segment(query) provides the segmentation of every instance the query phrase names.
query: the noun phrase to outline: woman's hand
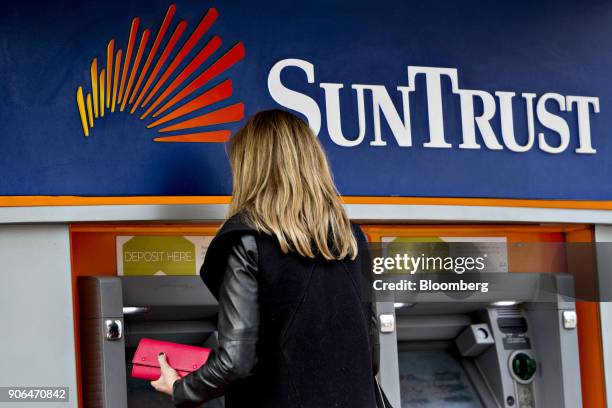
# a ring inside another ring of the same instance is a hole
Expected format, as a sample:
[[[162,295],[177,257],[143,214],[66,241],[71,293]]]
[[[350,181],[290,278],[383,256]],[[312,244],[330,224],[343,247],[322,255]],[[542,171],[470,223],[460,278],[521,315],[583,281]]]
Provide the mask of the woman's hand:
[[[176,370],[175,370],[168,364],[165,353],[159,353],[158,360],[160,365],[161,371],[161,375],[159,379],[150,383],[157,391],[170,395],[174,394],[173,393],[173,386],[174,382],[180,379],[180,377]]]

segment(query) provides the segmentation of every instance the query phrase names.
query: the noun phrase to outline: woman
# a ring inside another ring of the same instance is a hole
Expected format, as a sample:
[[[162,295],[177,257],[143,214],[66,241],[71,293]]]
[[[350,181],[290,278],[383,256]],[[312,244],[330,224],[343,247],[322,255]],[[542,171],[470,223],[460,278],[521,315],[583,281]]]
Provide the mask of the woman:
[[[228,219],[209,247],[201,273],[203,280],[219,302],[219,348],[199,370],[181,379],[161,354],[162,377],[151,384],[158,390],[170,394],[177,407],[193,407],[224,394],[226,408],[331,408],[372,408],[376,406],[374,375],[377,371],[378,349],[376,322],[370,299],[362,299],[360,284],[367,281],[369,262],[365,240],[360,230],[351,224],[339,200],[325,156],[315,136],[305,122],[286,111],[272,110],[257,113],[233,138],[229,156],[233,174],[233,197]]]

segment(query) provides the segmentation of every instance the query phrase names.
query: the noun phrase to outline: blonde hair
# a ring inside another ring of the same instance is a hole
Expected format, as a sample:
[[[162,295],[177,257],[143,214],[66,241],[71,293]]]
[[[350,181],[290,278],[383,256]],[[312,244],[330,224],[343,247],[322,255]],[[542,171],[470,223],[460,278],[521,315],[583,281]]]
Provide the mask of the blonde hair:
[[[304,121],[288,112],[280,110],[270,110],[257,113],[234,136],[229,153],[233,176],[233,196],[228,216],[240,213],[246,216],[247,222],[256,230],[276,237],[284,253],[295,252],[305,257],[313,258],[319,254],[329,261],[349,257],[353,260],[357,254],[357,244],[347,215],[341,203],[324,153],[315,135]]]

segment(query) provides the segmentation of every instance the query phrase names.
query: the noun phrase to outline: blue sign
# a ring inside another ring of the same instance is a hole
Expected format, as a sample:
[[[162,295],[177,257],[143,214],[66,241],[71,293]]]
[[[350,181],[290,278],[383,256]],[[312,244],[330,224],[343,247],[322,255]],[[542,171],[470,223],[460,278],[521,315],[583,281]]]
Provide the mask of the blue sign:
[[[57,1],[28,0],[4,5],[0,18],[0,171],[0,195],[68,195],[91,196],[170,195],[231,195],[231,176],[226,155],[227,140],[246,118],[262,109],[279,108],[293,111],[308,121],[326,149],[339,190],[343,195],[612,200],[612,110],[612,6],[604,2],[455,1],[408,2],[404,1],[212,2],[199,0]]]

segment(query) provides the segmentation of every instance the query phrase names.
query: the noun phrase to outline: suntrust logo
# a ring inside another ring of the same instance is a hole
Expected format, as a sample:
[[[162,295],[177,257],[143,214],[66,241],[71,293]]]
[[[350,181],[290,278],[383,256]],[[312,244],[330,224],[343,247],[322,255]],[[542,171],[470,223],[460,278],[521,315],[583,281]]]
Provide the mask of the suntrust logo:
[[[492,94],[482,90],[460,89],[457,69],[419,66],[407,66],[407,86],[399,85],[391,92],[399,92],[402,102],[400,111],[396,108],[386,87],[379,85],[351,84],[357,101],[358,117],[358,135],[349,137],[343,133],[340,103],[340,91],[345,85],[341,83],[319,83],[319,87],[324,90],[327,131],[332,141],[339,146],[350,147],[362,144],[366,139],[366,96],[370,96],[374,134],[368,138],[370,146],[387,146],[381,130],[381,116],[385,119],[398,146],[410,148],[413,144],[411,126],[410,94],[416,90],[416,77],[421,76],[425,77],[429,130],[428,140],[422,146],[428,148],[453,148],[446,138],[443,114],[442,78],[450,79],[453,94],[458,95],[460,100],[462,136],[462,142],[458,145],[459,149],[482,149],[482,144],[477,138],[476,128],[486,149],[494,150],[508,150],[521,153],[537,148],[545,153],[556,154],[564,152],[568,147],[572,137],[577,138],[576,154],[596,154],[592,143],[590,119],[591,112],[599,114],[599,97],[564,95],[551,92],[540,95],[528,92],[521,93],[520,98],[525,105],[528,134],[525,141],[519,143],[515,134],[513,104],[517,93],[508,91],[497,91]],[[282,106],[303,113],[314,132],[318,134],[321,128],[322,117],[321,108],[315,100],[306,94],[290,89],[281,82],[281,73],[287,69],[298,69],[304,72],[308,84],[315,84],[315,68],[312,63],[299,59],[284,59],[276,63],[268,73],[268,90],[273,99]],[[553,113],[552,106],[562,113],[577,114],[577,134],[572,135],[567,120],[560,114]],[[491,121],[498,113],[501,125],[501,139],[492,128]],[[548,131],[535,134],[535,119]],[[475,102],[483,106],[481,115],[475,115]]]
[[[117,111],[137,114],[140,119],[148,121],[146,127],[161,133],[153,140],[157,142],[223,142],[229,140],[230,130],[205,130],[209,126],[240,121],[244,116],[244,104],[240,102],[199,113],[203,109],[230,98],[233,92],[232,79],[227,79],[214,86],[209,86],[210,82],[220,76],[245,56],[244,45],[240,41],[219,57],[215,57],[223,42],[217,34],[204,42],[205,36],[219,15],[216,9],[210,8],[187,38],[187,23],[184,19],[169,30],[177,7],[173,3],[168,9],[151,46],[147,48],[152,31],[148,28],[142,30],[138,44],[140,18],[136,17],[132,21],[124,51],[113,38],[109,42],[106,51],[106,66],[98,65],[98,57],[92,60],[90,68],[91,83],[87,85],[91,89],[86,95],[83,86],[77,87],[76,100],[84,136],[88,137],[93,130],[95,121]],[[196,50],[203,43],[202,47],[192,56],[192,50]],[[167,34],[172,32],[166,41]]]

